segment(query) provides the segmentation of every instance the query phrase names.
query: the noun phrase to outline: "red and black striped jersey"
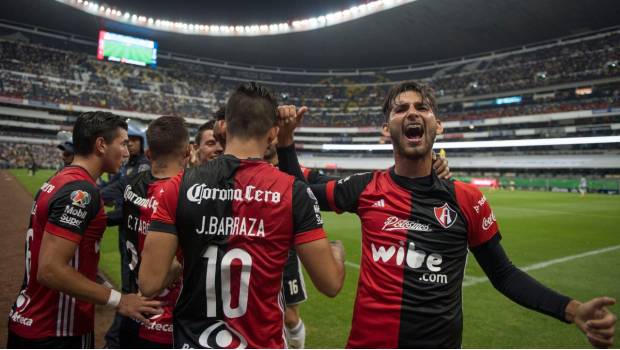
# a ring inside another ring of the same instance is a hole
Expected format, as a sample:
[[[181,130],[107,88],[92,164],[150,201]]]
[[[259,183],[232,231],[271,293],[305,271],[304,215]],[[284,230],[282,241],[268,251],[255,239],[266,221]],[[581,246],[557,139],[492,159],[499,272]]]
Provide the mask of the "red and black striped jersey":
[[[476,187],[460,182],[439,179],[434,173],[426,178],[410,179],[396,175],[392,169],[354,175],[319,187],[332,210],[356,213],[362,221],[362,250],[360,274],[351,330],[347,346],[351,348],[416,348],[420,347],[443,348],[457,348],[461,346],[462,328],[462,284],[468,249],[486,242],[497,234],[498,230],[494,215],[486,199]]]
[[[37,280],[37,274],[41,244],[44,232],[70,240],[78,245],[75,254],[70,263],[76,270],[91,280],[95,281],[99,256],[99,243],[106,226],[106,217],[96,184],[85,169],[77,166],[67,166],[42,185],[35,198],[31,212],[30,223],[26,236],[25,255],[26,260],[25,264],[26,268],[23,284],[17,299],[10,312],[9,323],[9,330],[22,338],[35,339],[50,337],[77,336],[92,332],[94,328],[94,305],[41,285]]]
[[[136,174],[130,178],[123,192],[123,224],[126,234],[126,248],[128,256],[129,282],[130,293],[138,293],[138,275],[141,258],[141,254],[153,212],[158,204],[156,197],[162,190],[168,178],[157,179],[152,175],[151,171],[147,170]],[[162,313],[151,317],[149,326],[141,323],[138,327],[138,336],[151,342],[171,345],[173,341],[173,310],[181,288],[180,282],[176,282],[171,286],[165,288],[155,299],[164,302]]]
[[[286,345],[283,329],[283,316],[284,308],[281,291],[283,270],[290,247],[326,237],[322,227],[322,220],[316,199],[305,183],[283,173],[262,160],[240,160],[228,154],[199,167],[189,169],[168,181],[164,186],[150,225],[150,230],[177,234],[184,259],[183,287],[174,311],[174,347],[229,348],[247,347],[260,348],[282,348]]]

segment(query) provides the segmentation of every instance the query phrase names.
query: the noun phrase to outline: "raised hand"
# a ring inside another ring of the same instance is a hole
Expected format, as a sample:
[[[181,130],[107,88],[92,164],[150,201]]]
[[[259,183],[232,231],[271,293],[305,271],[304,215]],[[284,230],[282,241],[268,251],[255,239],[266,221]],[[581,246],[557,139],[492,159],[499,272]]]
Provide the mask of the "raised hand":
[[[447,159],[439,156],[434,152],[432,152],[433,165],[432,165],[435,170],[436,173],[439,178],[448,179],[450,179],[452,175],[449,168]]]
[[[278,147],[285,147],[290,145],[295,141],[293,136],[295,128],[300,124],[304,114],[308,111],[308,107],[303,106],[298,109],[293,105],[283,105],[278,107],[278,124],[279,128],[278,139]]]

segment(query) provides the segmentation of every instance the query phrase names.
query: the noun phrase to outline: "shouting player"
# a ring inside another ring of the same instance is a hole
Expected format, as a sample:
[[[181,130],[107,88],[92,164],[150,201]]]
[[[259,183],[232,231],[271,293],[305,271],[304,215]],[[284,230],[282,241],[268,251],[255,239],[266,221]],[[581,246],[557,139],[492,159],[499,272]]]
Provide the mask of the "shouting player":
[[[283,328],[282,273],[290,247],[294,244],[303,263],[318,290],[333,297],[341,290],[344,278],[344,253],[341,243],[330,245],[322,228],[322,220],[316,199],[305,183],[281,172],[262,159],[268,147],[277,136],[276,102],[268,91],[254,83],[240,86],[229,99],[226,109],[226,146],[224,155],[202,166],[188,169],[165,184],[152,219],[144,247],[139,276],[140,291],[147,296],[157,295],[165,284],[165,279],[178,246],[183,254],[183,287],[174,311],[174,347],[233,348],[246,347],[281,348],[286,346]]]
[[[437,108],[434,93],[428,86],[415,82],[408,82],[392,87],[382,106],[386,119],[383,129],[389,133],[393,144],[395,164],[391,169],[360,174],[312,187],[323,210],[355,212],[362,220],[362,254],[359,280],[351,330],[347,346],[354,348],[461,348],[463,320],[462,307],[462,284],[467,255],[469,248],[496,289],[517,303],[565,322],[573,322],[596,347],[607,347],[613,344],[616,317],[605,308],[616,301],[607,297],[596,298],[584,303],[559,294],[547,288],[513,265],[502,248],[496,219],[486,199],[476,187],[461,182],[441,180],[432,169],[432,149],[436,134],[444,129],[435,115]],[[298,164],[281,164],[294,157],[281,157],[280,165],[298,172]]]
[[[106,225],[106,219],[101,199],[95,181],[103,172],[118,172],[123,158],[128,155],[127,144],[127,124],[121,117],[105,112],[86,112],[76,120],[73,131],[74,160],[45,183],[36,195],[31,214],[30,225],[26,235],[26,269],[22,288],[10,312],[7,348],[94,348],[94,304],[109,305],[125,316],[147,322],[142,313],[152,314],[159,313],[160,302],[147,300],[135,294],[122,294],[95,282],[99,257],[99,244]]]

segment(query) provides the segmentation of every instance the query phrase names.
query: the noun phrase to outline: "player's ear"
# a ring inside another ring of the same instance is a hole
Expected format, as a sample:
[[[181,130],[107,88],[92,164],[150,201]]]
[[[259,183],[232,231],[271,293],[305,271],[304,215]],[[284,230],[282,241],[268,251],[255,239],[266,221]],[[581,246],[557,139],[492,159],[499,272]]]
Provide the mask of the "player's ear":
[[[145,155],[150,162],[152,159],[151,153],[150,149],[148,149],[145,151]]]
[[[444,129],[442,123],[439,119],[436,119],[437,126],[436,133],[438,135],[443,134]]]
[[[389,138],[390,136],[389,130],[389,126],[387,122],[384,122],[381,129],[381,135],[384,137]]]
[[[93,150],[97,155],[101,155],[105,154],[108,145],[107,144],[107,143],[103,137],[97,137],[95,141]]]
[[[220,127],[221,133],[224,139],[226,139],[227,129],[227,124],[225,120],[221,120],[217,123],[220,123]]]

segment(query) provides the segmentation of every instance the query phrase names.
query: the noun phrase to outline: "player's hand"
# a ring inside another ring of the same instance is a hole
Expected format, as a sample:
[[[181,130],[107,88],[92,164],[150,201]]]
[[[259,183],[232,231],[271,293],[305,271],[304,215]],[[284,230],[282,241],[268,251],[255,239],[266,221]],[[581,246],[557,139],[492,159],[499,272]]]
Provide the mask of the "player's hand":
[[[160,307],[164,304],[159,301],[151,300],[137,294],[122,294],[117,310],[120,314],[128,317],[148,325],[149,323],[148,319],[144,315],[150,316],[153,315],[160,314],[164,311]]]
[[[304,114],[308,111],[308,107],[303,106],[298,109],[293,105],[283,105],[278,107],[278,124],[279,128],[278,137],[278,147],[286,147],[291,145],[294,141],[294,129],[301,123]]]
[[[344,247],[341,240],[336,240],[334,241],[329,241],[333,257],[339,263],[344,264],[345,258],[345,252]]]
[[[447,159],[439,156],[434,152],[432,152],[433,166],[433,167],[439,178],[446,179],[450,179],[452,175],[449,168]]]
[[[615,304],[615,299],[607,297],[598,297],[579,305],[575,312],[574,322],[579,329],[585,333],[590,343],[597,348],[608,348],[613,345],[615,332],[615,328],[617,317],[606,308]]]

